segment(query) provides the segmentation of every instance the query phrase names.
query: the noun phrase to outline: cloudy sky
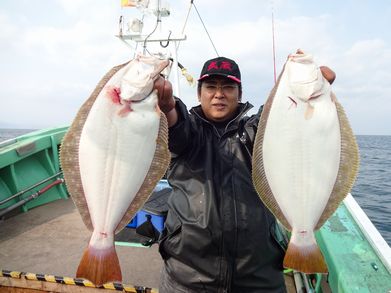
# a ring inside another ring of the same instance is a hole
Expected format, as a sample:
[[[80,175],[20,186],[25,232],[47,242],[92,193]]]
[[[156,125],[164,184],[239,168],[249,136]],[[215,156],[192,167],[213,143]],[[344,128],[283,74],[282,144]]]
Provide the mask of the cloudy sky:
[[[241,67],[244,93],[243,98],[251,102],[256,108],[264,103],[273,85],[273,67],[271,17],[274,10],[277,74],[281,69],[288,54],[299,48],[313,54],[317,63],[331,67],[338,74],[333,89],[346,111],[356,134],[391,134],[391,6],[391,0],[370,0],[321,1],[287,0],[261,1],[194,0],[196,6],[220,55],[235,59]],[[119,17],[123,15],[125,25],[133,17],[141,18],[140,10],[133,8],[121,8],[119,0],[0,0],[0,128],[43,128],[70,124],[80,106],[88,97],[102,76],[112,67],[128,60],[134,56],[134,44],[125,45],[116,36],[119,30]],[[197,77],[204,61],[216,55],[193,6],[185,31],[187,40],[179,46],[178,59],[193,76]],[[163,36],[171,30],[172,34],[181,33],[191,0],[170,1],[171,17],[162,19],[164,26],[158,30]],[[197,104],[196,88],[189,86],[181,76],[180,81],[180,95],[189,107]],[[152,14],[144,18],[146,33],[153,29],[156,19]],[[151,52],[166,52],[174,46],[171,42],[167,50],[155,44],[148,47]]]

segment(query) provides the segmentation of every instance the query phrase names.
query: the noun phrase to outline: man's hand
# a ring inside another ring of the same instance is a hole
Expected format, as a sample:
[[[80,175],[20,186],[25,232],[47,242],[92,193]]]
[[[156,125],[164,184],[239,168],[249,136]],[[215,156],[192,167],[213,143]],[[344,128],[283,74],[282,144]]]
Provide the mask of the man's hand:
[[[163,113],[167,114],[168,113],[175,107],[175,101],[173,96],[173,92],[172,85],[170,81],[164,79],[163,77],[159,76],[155,81],[154,85],[154,89],[158,89],[158,103],[159,107]]]
[[[164,79],[163,77],[159,76],[155,81],[154,85],[154,89],[158,89],[158,103],[159,107],[161,110],[165,115],[167,119],[168,125],[168,127],[175,125],[178,120],[178,114],[175,108],[175,100],[173,96],[173,92],[172,85],[170,81]]]
[[[329,67],[325,66],[321,66],[319,67],[320,69],[322,74],[329,83],[332,84],[334,81],[336,77],[336,76],[335,72],[330,69]]]

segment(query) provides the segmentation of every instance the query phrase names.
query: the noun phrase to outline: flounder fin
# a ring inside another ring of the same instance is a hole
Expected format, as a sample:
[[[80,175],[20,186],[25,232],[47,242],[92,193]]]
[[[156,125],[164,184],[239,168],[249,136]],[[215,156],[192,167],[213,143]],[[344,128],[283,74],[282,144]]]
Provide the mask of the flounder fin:
[[[314,230],[318,230],[335,211],[350,191],[353,186],[359,170],[359,151],[357,142],[349,123],[348,119],[341,104],[336,100],[335,103],[339,120],[341,136],[341,145],[340,164],[336,180],[328,202]]]
[[[168,125],[166,117],[163,113],[160,112],[160,124],[155,153],[151,165],[145,178],[138,192],[129,207],[123,218],[122,218],[115,231],[117,233],[123,229],[130,221],[144,204],[151,194],[156,186],[158,182],[164,175],[169,166],[171,157],[170,152],[168,148]]]
[[[272,105],[274,98],[280,83],[281,78],[285,70],[285,65],[282,71],[263,108],[260,119],[254,143],[252,162],[252,178],[255,189],[258,194],[263,202],[267,207],[275,216],[281,223],[286,229],[291,230],[291,227],[283,213],[280,208],[272,192],[266,177],[263,160],[263,144],[265,131],[268,118]]]
[[[120,267],[119,261],[114,245],[111,246],[105,249],[98,249],[89,245],[85,250],[78,268],[76,275],[77,278],[82,278],[87,279],[93,283],[97,286],[100,286],[106,283],[113,282],[122,282],[122,275]]]
[[[316,273],[327,273],[328,271],[326,263],[322,254],[316,242],[312,241],[308,243],[305,247],[296,245],[291,239],[288,246],[283,263],[284,268],[289,268],[305,273],[309,274]]]
[[[79,155],[78,157],[80,137],[82,130],[91,108],[99,94],[107,83],[122,67],[126,66],[129,62],[112,68],[100,81],[90,96],[81,107],[63,139],[60,148],[60,161],[64,176],[65,181],[68,191],[80,213],[84,223],[90,231],[93,231],[92,224],[87,204],[85,197],[80,174],[79,161]]]

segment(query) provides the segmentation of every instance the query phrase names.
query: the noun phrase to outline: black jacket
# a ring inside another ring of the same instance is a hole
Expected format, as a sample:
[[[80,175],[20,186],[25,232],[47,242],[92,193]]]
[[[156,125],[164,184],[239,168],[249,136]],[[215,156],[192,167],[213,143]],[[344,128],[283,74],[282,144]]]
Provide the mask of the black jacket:
[[[261,112],[250,117],[244,115],[253,106],[248,103],[239,105],[239,114],[228,124],[221,136],[213,124],[205,119],[200,106],[192,108],[189,114],[184,104],[178,98],[176,107],[179,113],[179,122],[169,129],[169,147],[172,154],[172,161],[168,173],[168,179],[173,190],[168,202],[169,211],[160,243],[160,252],[165,262],[166,270],[172,279],[185,286],[199,292],[285,292],[282,270],[283,250],[274,237],[275,218],[262,203],[253,186],[251,172],[252,148]]]

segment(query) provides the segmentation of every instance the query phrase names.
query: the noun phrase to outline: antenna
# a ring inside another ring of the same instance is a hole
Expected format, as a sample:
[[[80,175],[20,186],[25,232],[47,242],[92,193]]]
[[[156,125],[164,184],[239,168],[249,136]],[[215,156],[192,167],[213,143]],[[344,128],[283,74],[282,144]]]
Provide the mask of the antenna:
[[[273,2],[272,5],[272,44],[273,56],[273,60],[274,76],[274,83],[276,83],[276,69],[275,52],[275,41],[274,24],[274,13]]]

